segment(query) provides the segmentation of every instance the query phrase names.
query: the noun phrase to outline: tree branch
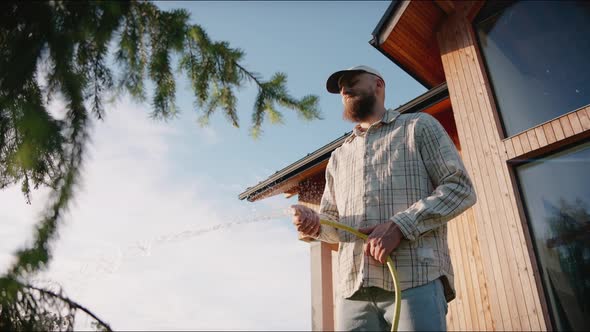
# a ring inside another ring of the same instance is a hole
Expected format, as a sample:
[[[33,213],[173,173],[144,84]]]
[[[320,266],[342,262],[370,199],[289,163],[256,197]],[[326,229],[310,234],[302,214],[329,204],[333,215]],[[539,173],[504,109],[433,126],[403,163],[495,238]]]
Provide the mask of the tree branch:
[[[99,318],[93,313],[88,309],[74,301],[66,297],[60,295],[51,291],[43,289],[27,284],[23,284],[17,281],[22,287],[35,290],[39,292],[59,299],[67,303],[69,306],[82,311],[91,317],[106,328],[109,331],[113,331],[109,324],[105,322]]]
[[[251,73],[237,62],[232,61],[234,64],[236,66],[245,73],[253,80],[257,83],[258,86],[262,89],[264,88],[263,84]]]

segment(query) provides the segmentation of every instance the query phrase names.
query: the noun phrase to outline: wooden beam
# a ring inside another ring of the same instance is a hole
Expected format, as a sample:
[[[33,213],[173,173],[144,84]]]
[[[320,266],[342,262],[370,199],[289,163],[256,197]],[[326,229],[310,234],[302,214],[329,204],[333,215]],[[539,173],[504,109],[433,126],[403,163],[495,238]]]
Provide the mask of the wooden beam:
[[[565,114],[554,119],[538,125],[519,134],[505,139],[503,141],[507,151],[514,150],[509,155],[509,160],[518,159],[526,159],[536,157],[560,148],[585,137],[590,136],[590,131],[584,127],[587,117],[587,111],[590,110],[590,105]]]
[[[300,232],[300,240],[310,243],[310,259],[311,277],[312,331],[334,331],[335,327],[334,310],[334,295],[333,278],[332,253],[334,250],[334,245],[314,240],[307,237],[302,237]],[[313,184],[321,184],[323,189],[323,185],[321,177],[317,176],[307,180],[308,184],[302,183],[299,199],[299,203],[318,211],[320,202],[317,194],[313,188]]]
[[[329,245],[323,242],[312,242],[310,246],[311,266],[311,283],[312,311],[312,331],[334,331],[334,294],[332,272],[332,251]]]
[[[455,10],[455,8],[454,3],[450,0],[435,0],[434,3],[448,15],[452,14]]]

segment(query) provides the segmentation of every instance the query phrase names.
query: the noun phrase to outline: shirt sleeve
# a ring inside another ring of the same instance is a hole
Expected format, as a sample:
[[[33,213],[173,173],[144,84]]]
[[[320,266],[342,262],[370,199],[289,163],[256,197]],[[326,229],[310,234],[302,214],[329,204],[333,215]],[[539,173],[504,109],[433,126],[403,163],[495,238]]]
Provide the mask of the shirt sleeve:
[[[427,114],[421,114],[415,129],[415,141],[427,172],[435,188],[431,195],[416,202],[407,209],[394,215],[391,220],[399,226],[405,238],[411,241],[415,240],[421,235],[439,227],[460,214],[476,203],[476,195],[472,183],[461,159],[452,141],[440,123],[433,117]]]
[[[334,161],[331,157],[326,168],[325,177],[326,181],[323,195],[320,202],[319,215],[320,219],[325,219],[330,221],[339,222],[339,215],[335,201],[335,196],[333,172]],[[334,227],[322,225],[319,235],[315,238],[319,240],[330,243],[336,243],[340,242],[338,231]]]

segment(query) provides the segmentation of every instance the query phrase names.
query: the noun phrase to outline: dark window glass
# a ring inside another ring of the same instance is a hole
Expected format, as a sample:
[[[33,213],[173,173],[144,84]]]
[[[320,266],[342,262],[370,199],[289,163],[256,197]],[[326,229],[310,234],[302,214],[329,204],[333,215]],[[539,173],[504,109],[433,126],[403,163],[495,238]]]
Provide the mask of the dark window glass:
[[[590,141],[573,148],[515,167],[525,207],[542,278],[544,283],[547,297],[556,326],[560,330],[569,330],[590,331],[590,153]]]
[[[590,104],[590,1],[536,1],[506,2],[488,1],[475,21],[475,28],[491,82],[506,135],[511,136],[586,105]]]

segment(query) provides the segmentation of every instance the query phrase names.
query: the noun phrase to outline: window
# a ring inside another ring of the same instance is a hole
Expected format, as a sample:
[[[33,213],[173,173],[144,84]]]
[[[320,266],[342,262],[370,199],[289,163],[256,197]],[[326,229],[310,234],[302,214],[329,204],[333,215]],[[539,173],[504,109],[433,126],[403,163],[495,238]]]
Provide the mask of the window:
[[[537,125],[590,104],[590,29],[590,1],[532,1],[508,2],[488,1],[475,20],[475,29],[506,136],[512,136]]]
[[[544,158],[532,160],[515,168],[528,221],[549,307],[558,330],[590,330],[590,172],[590,142],[586,142]]]

